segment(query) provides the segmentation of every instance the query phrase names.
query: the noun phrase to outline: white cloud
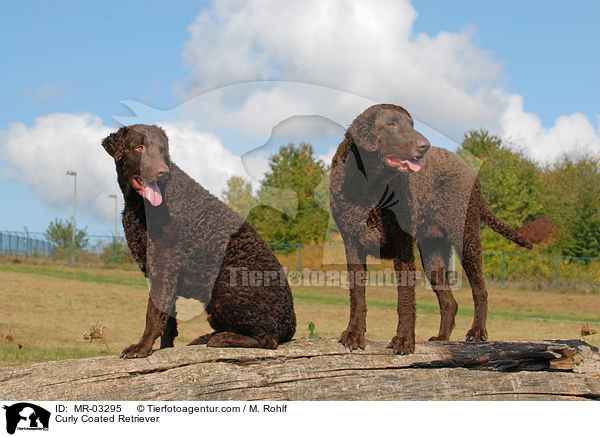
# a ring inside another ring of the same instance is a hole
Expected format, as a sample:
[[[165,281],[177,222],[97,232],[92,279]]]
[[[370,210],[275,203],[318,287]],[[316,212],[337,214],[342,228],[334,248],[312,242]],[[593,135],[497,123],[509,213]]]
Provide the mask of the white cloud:
[[[212,133],[200,132],[193,122],[164,122],[159,124],[164,128],[169,138],[170,152],[172,160],[205,188],[213,194],[220,197],[222,192],[226,187],[227,180],[233,175],[246,176],[239,156],[235,156],[223,147],[219,138]]]
[[[252,82],[228,86],[198,95],[185,101],[180,105],[165,111],[156,109],[139,102],[131,101],[123,101],[133,112],[134,116],[115,116],[116,120],[123,124],[144,123],[153,123],[157,120],[176,120],[193,123],[201,131],[217,133],[226,149],[242,154],[259,148],[268,155],[277,151],[280,145],[289,142],[311,141],[317,138],[330,137],[336,132],[335,143],[338,143],[346,128],[356,115],[376,102],[360,96],[328,87],[296,82],[287,82]],[[261,179],[262,172],[257,172],[246,167],[248,174],[257,180]],[[274,147],[265,148],[267,144]]]
[[[297,81],[333,87],[360,95],[375,101],[389,101],[403,105],[419,120],[461,137],[463,131],[453,126],[477,122],[477,127],[490,116],[489,87],[497,82],[502,66],[492,60],[491,54],[478,48],[471,42],[473,30],[458,34],[443,32],[433,37],[423,34],[413,37],[412,24],[417,14],[409,1],[348,2],[343,0],[325,2],[317,1],[271,2],[267,4],[219,2],[211,9],[200,14],[190,29],[191,36],[183,53],[184,59],[193,69],[186,84],[189,91],[194,93],[242,81],[271,79]],[[275,99],[281,104],[289,104],[289,95],[278,96],[275,88],[246,98],[245,106],[255,108],[276,106]],[[327,100],[324,104],[336,104]]]
[[[555,161],[565,154],[576,155],[587,153],[598,153],[600,149],[600,132],[593,127],[589,120],[585,115],[578,113],[560,116],[551,128],[544,128],[536,115],[524,112],[522,96],[512,94],[509,98],[509,103],[501,119],[502,133],[516,146],[525,145],[525,152],[530,156],[542,162],[551,162]]]
[[[543,128],[537,115],[524,112],[521,97],[502,88],[502,65],[493,59],[492,53],[479,48],[474,41],[477,29],[470,27],[456,33],[442,31],[436,35],[414,34],[412,26],[418,14],[409,1],[387,0],[363,2],[305,0],[285,2],[272,0],[263,2],[220,1],[203,11],[189,28],[190,36],[183,53],[184,60],[193,71],[179,89],[186,98],[218,87],[246,81],[263,80],[286,80],[322,85],[357,94],[373,101],[395,103],[406,107],[415,118],[459,142],[466,130],[484,128],[511,139],[531,157],[545,162],[559,155],[547,149],[575,152],[585,144],[597,148],[600,136],[585,116],[578,114],[560,117],[552,128]],[[219,112],[235,101],[238,106],[225,110],[239,114],[239,126],[260,124],[261,114],[294,104],[294,109],[311,100],[304,113],[319,114],[324,110],[314,107],[315,97],[295,94],[275,84],[262,90],[213,100],[213,110]],[[342,113],[344,106],[340,100],[327,98],[320,105],[339,108]]]
[[[88,212],[109,218],[114,216],[114,201],[106,196],[112,193],[118,193],[114,162],[101,146],[101,141],[112,129],[103,125],[101,119],[91,114],[70,114],[56,113],[36,118],[34,127],[28,128],[23,123],[12,123],[3,134],[0,146],[0,157],[8,167],[8,171],[3,173],[3,177],[17,178],[29,184],[40,201],[58,211],[70,206],[73,200],[73,178],[66,175],[66,171],[77,171],[78,206]]]
[[[91,114],[68,114],[57,113],[37,118],[33,127],[28,127],[21,123],[12,123],[6,131],[0,133],[0,158],[2,162],[0,177],[21,180],[30,185],[37,198],[43,203],[59,211],[69,207],[73,200],[73,178],[65,174],[69,170],[77,172],[77,189],[78,209],[108,220],[114,219],[114,201],[107,196],[116,193],[122,210],[122,195],[117,184],[114,161],[101,146],[102,139],[116,129],[105,126],[100,118]],[[225,187],[227,178],[233,174],[244,175],[241,160],[223,148],[218,138],[211,134],[198,131],[192,123],[159,123],[165,128],[170,140],[172,158],[178,165],[215,195],[219,196]]]

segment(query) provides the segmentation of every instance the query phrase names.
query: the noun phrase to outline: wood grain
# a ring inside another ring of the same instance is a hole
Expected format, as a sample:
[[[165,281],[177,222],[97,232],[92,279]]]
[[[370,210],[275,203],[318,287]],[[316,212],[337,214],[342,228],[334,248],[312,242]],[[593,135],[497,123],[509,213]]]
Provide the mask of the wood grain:
[[[275,350],[253,349],[220,349],[203,346],[179,347],[157,351],[147,358],[131,360],[107,357],[49,362],[13,367],[0,368],[0,399],[7,400],[553,400],[600,400],[600,357],[595,348],[580,340],[561,340],[526,342],[488,342],[484,343],[440,342],[417,343],[416,353],[406,356],[392,355],[384,342],[368,341],[366,349],[350,353],[334,339],[302,339],[287,343]]]

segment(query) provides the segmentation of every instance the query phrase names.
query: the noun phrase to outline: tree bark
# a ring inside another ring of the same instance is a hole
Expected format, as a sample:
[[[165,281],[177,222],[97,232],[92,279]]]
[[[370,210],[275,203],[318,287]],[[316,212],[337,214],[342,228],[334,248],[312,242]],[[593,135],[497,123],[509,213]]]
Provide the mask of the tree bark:
[[[366,349],[350,353],[334,339],[301,339],[282,345],[276,350],[252,349],[221,349],[202,346],[177,347],[156,351],[147,358],[130,360],[108,357],[58,361],[0,368],[0,399],[7,400],[542,400],[559,399],[600,400],[600,358],[597,349],[580,340],[561,340],[526,342],[488,342],[484,343],[440,342],[417,343],[415,353],[407,356],[393,355],[383,342],[367,341]]]

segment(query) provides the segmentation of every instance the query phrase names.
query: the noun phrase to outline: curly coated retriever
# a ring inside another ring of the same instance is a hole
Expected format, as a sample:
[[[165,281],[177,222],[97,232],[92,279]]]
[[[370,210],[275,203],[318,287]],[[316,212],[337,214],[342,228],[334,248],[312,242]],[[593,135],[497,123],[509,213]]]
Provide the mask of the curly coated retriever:
[[[149,279],[150,288],[145,329],[140,341],[124,349],[121,357],[128,358],[149,356],[157,336],[161,336],[161,348],[173,346],[173,341],[177,334],[175,303],[179,296],[197,299],[205,304],[209,323],[215,332],[199,337],[189,344],[205,344],[216,347],[245,347],[274,348],[292,338],[295,332],[296,322],[291,291],[280,263],[253,227],[222,202],[203,188],[170,160],[167,134],[157,126],[135,125],[123,127],[103,140],[102,145],[115,161],[119,184],[124,196],[123,224],[129,247],[140,268]]]
[[[486,341],[487,294],[482,267],[482,253],[479,230],[481,220],[503,236],[525,247],[531,247],[531,243],[516,231],[498,219],[485,204],[477,174],[455,154],[440,148],[431,147],[427,139],[415,130],[412,118],[403,107],[387,104],[371,106],[355,119],[347,131],[333,159],[330,178],[330,199],[331,211],[344,240],[350,283],[350,321],[339,341],[351,350],[364,346],[364,334],[366,330],[366,305],[365,298],[366,256],[370,255],[393,260],[398,282],[398,327],[390,345],[395,353],[406,354],[414,351],[415,308],[413,240],[418,242],[424,270],[438,298],[441,314],[439,334],[429,340],[448,340],[455,323],[457,305],[449,287],[448,268],[452,246],[456,249],[472,288],[475,310],[472,326],[465,336],[467,341]]]

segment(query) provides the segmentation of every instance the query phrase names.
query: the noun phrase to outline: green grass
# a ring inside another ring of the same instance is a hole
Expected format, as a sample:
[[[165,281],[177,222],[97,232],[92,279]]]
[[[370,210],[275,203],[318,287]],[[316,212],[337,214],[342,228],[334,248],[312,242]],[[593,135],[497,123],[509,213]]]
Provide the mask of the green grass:
[[[111,269],[104,272],[96,273],[91,273],[88,269],[67,267],[45,266],[26,264],[0,264],[0,272],[7,272],[29,274],[87,282],[124,285],[139,287],[141,286],[146,287],[146,279],[142,276],[140,272],[132,272],[127,271],[126,277],[111,277],[118,271]]]
[[[505,319],[530,319],[544,321],[566,321],[575,323],[588,322],[600,322],[600,316],[588,314],[575,315],[552,312],[522,312],[506,310],[496,310],[490,309],[488,312],[488,317],[495,317]],[[303,290],[294,290],[294,300],[301,303],[317,305],[329,305],[347,307],[349,306],[349,296],[344,296],[327,294],[320,292],[302,289]],[[396,310],[396,302],[392,299],[386,300],[367,298],[367,306],[372,309],[376,308],[381,309]],[[439,314],[439,306],[434,303],[421,303],[417,302],[417,313],[434,314]],[[458,316],[472,317],[474,312],[472,308],[465,308],[459,307],[457,314]]]
[[[118,272],[114,270],[105,270],[98,273],[91,273],[89,269],[68,267],[44,266],[21,264],[0,264],[0,271],[48,276],[48,277],[103,284],[113,284],[147,288],[146,279],[138,272],[126,272],[126,277],[112,277]],[[569,321],[577,323],[582,321],[593,322],[600,322],[600,316],[591,314],[573,315],[554,312],[522,312],[506,310],[498,310],[490,309],[487,316],[509,319],[532,319],[550,321]],[[294,301],[315,305],[331,305],[348,307],[349,299],[347,295],[331,294],[322,291],[314,291],[306,289],[294,289]],[[396,309],[396,302],[392,299],[378,299],[368,298],[368,308],[391,309]],[[429,314],[439,314],[439,306],[435,303],[417,303],[417,311]],[[458,307],[458,315],[473,317],[473,309]]]
[[[0,307],[4,311],[0,323],[0,366],[51,360],[88,357],[108,354],[104,343],[84,341],[83,334],[99,320],[106,328],[106,338],[112,355],[116,355],[125,347],[138,340],[144,328],[148,292],[146,280],[141,273],[130,266],[109,268],[64,265],[30,260],[17,263],[0,261]],[[600,322],[600,295],[594,294],[522,290],[521,285],[501,287],[492,283],[489,287],[489,310],[488,329],[491,340],[512,340],[562,338],[578,338],[581,322],[588,322],[598,330]],[[338,287],[296,287],[293,291],[298,324],[296,338],[309,337],[308,323],[315,322],[315,332],[321,337],[337,337],[347,326],[349,311],[348,290]],[[396,305],[396,290],[391,287],[367,287],[367,337],[371,339],[390,339],[394,334],[397,322]],[[434,293],[419,286],[416,291],[417,311],[416,339],[422,341],[437,333],[439,322],[439,307]],[[461,340],[472,322],[473,304],[470,289],[465,285],[453,293],[460,306],[451,340]],[[191,320],[179,320],[179,336],[175,345],[180,346],[211,330],[203,313],[192,308]],[[600,333],[584,338],[592,344],[600,347]],[[186,301],[178,303],[178,314],[184,319]]]
[[[98,356],[104,356],[111,355],[105,350],[91,350],[84,352],[79,348],[39,348],[33,349],[26,347],[19,349],[16,345],[10,344],[0,344],[0,363],[26,363],[71,359],[84,358]]]

